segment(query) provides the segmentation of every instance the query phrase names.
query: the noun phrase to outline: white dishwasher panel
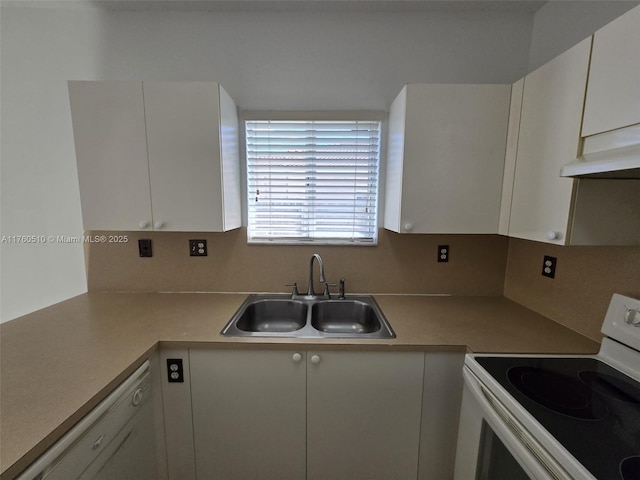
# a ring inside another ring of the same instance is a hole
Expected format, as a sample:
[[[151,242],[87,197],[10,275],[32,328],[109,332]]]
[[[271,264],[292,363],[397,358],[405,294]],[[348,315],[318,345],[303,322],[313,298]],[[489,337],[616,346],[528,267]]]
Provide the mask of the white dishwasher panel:
[[[149,367],[149,362],[145,362],[137,371],[126,380],[21,475],[17,480],[95,480],[118,479],[155,480],[157,476],[156,444]]]

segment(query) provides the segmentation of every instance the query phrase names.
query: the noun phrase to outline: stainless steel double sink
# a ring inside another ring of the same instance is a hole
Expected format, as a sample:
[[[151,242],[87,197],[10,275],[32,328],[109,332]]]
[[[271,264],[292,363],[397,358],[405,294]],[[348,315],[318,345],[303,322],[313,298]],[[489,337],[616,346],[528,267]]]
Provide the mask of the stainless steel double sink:
[[[302,296],[296,297],[280,294],[251,294],[247,298],[221,332],[222,336],[239,337],[325,338],[356,338],[383,339],[396,338],[392,328],[372,296],[348,296],[343,299],[332,299],[321,297],[310,298]]]

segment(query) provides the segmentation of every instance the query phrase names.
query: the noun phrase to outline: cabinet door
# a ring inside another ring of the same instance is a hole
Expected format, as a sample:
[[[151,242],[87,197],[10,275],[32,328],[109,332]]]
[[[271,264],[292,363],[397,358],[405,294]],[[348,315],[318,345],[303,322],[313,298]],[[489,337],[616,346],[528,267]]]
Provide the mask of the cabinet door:
[[[169,480],[195,480],[194,443],[192,412],[191,384],[188,349],[163,349],[160,353],[160,366],[162,405],[164,424],[164,441],[166,452],[166,462]],[[168,382],[168,359],[181,359],[183,363],[184,382]]]
[[[223,231],[222,174],[220,159],[220,105],[218,84],[210,82],[143,82],[149,158],[149,172],[155,230],[182,231]]]
[[[520,127],[509,229],[510,236],[565,245],[568,236],[574,187],[574,179],[559,177],[560,167],[578,155],[581,122],[591,43],[590,37],[525,77]]]
[[[305,478],[306,422],[306,382],[305,353],[301,352],[294,358],[295,352],[274,351],[190,350],[190,358],[195,452],[197,479],[222,479],[299,480]]]
[[[396,232],[407,231],[406,226],[402,225],[402,211],[403,177],[405,141],[405,126],[407,102],[407,90],[410,86],[405,86],[393,102],[389,110],[386,171],[384,218],[384,228]]]
[[[307,401],[307,480],[400,479],[417,479],[424,358],[424,354],[413,352],[392,353],[370,352],[321,352],[308,352],[307,373],[308,394]]]
[[[141,82],[72,81],[68,82],[76,152],[84,230],[150,230],[152,226],[150,193],[142,86]]]
[[[513,192],[513,187],[516,163],[519,131],[522,105],[522,98],[524,87],[524,77],[512,85],[508,127],[506,145],[504,169],[498,233],[502,235],[509,235],[509,225]]]
[[[226,231],[240,227],[242,211],[241,200],[241,181],[239,153],[239,123],[237,107],[233,100],[223,87],[219,85],[220,97],[220,129],[222,181],[222,190],[223,222],[221,230]]]
[[[631,125],[640,123],[640,42],[640,7],[636,7],[596,32],[594,36],[588,87],[586,99],[582,136],[587,136]]]
[[[407,85],[406,90],[404,129],[404,138],[393,139],[398,127],[390,126],[391,137],[389,141],[390,157],[399,153],[398,146],[402,146],[402,166],[398,169],[397,162],[391,157],[389,178],[403,181],[400,187],[390,189],[391,195],[401,195],[399,231],[417,233],[497,233],[499,216],[509,107],[510,85]],[[394,201],[387,201],[391,216],[397,216],[397,208],[391,207]],[[396,120],[392,107],[391,121]]]
[[[425,354],[424,388],[421,424],[419,480],[444,479],[452,479],[454,471],[458,427],[463,383],[462,372],[464,361],[464,352],[439,352]]]

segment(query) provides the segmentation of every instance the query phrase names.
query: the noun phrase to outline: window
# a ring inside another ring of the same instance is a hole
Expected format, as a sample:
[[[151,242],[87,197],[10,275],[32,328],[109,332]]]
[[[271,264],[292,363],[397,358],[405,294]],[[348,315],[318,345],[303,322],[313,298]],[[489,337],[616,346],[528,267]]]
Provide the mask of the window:
[[[246,122],[248,237],[249,243],[266,243],[375,244],[377,240],[378,175],[380,151],[380,121],[320,121],[252,120]]]

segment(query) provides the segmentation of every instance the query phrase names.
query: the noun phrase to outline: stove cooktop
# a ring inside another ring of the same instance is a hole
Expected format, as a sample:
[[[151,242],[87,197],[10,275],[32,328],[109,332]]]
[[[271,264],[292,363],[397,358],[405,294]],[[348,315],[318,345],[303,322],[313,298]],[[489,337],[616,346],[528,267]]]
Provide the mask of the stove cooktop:
[[[548,431],[561,444],[596,478],[602,480],[640,480],[640,383],[595,358],[557,357],[478,357],[474,359]]]

